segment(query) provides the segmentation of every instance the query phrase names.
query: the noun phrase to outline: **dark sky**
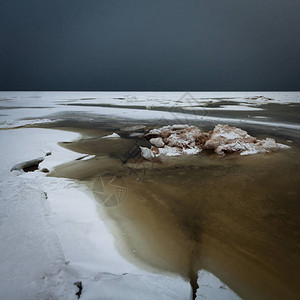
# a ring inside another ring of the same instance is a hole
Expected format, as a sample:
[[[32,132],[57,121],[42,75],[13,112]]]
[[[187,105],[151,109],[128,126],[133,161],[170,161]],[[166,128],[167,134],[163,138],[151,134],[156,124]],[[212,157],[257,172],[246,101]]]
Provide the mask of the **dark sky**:
[[[300,90],[300,0],[121,0],[117,1],[85,0],[0,0],[0,90],[191,90]]]

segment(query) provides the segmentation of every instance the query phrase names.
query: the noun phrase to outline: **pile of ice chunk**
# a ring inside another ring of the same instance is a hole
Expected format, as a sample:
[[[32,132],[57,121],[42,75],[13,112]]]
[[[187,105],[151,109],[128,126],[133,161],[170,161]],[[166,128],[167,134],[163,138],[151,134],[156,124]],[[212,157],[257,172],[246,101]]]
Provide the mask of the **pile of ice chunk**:
[[[206,132],[195,126],[183,125],[170,125],[155,129],[150,130],[145,136],[149,141],[151,145],[151,148],[141,147],[141,153],[144,158],[148,160],[159,156],[172,156],[196,154],[203,150],[213,150],[218,154],[223,154],[236,152],[242,155],[247,155],[261,153],[265,153],[278,150],[280,148],[288,148],[290,147],[282,144],[276,143],[274,139],[268,138],[260,140],[251,136],[245,131],[239,128],[228,126],[230,125],[217,125],[212,131]]]

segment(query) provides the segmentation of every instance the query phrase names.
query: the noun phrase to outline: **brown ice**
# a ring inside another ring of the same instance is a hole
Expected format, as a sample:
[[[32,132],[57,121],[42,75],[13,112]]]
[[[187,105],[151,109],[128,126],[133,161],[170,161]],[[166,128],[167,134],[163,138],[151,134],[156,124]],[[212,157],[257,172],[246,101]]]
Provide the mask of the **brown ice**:
[[[124,163],[118,154],[126,152],[135,140],[123,138],[108,141],[100,137],[94,137],[66,144],[65,147],[83,153],[96,154],[95,158],[85,161],[77,161],[57,167],[51,175],[83,180],[94,192],[95,198],[99,205],[99,213],[115,237],[116,245],[124,257],[141,267],[177,273],[190,280],[195,290],[198,270],[203,268],[213,273],[244,299],[297,299],[300,293],[299,225],[300,165],[299,159],[300,151],[297,144],[287,151],[261,153],[249,156],[233,155],[221,155],[203,151],[193,156],[185,155],[173,157],[163,156],[157,161],[130,160]],[[117,201],[106,205],[102,200],[106,194]],[[120,187],[127,192],[122,194],[122,199],[118,198]],[[109,181],[115,184],[103,186]],[[209,134],[212,138],[216,131]]]

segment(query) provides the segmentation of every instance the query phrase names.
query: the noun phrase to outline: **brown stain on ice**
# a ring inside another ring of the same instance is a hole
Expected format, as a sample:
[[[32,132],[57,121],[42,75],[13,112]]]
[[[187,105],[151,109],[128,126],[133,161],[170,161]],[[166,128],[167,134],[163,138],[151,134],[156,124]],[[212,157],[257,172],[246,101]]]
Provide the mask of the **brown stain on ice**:
[[[135,173],[130,171],[129,164],[122,164],[117,157],[99,156],[89,161],[79,161],[57,168],[52,175],[88,180],[92,180],[100,174],[105,177],[117,173],[126,181],[128,191],[125,199],[119,206],[112,208],[100,207],[100,213],[104,219],[113,220],[117,246],[126,258],[136,263],[144,263],[156,268],[178,273],[185,277],[190,278],[194,285],[197,272],[200,268],[206,269],[218,277],[244,299],[297,299],[300,293],[299,281],[300,275],[300,265],[299,250],[300,246],[299,227],[300,164],[299,159],[300,152],[297,146],[287,152],[246,157],[233,156],[225,157],[208,156],[201,154],[193,157],[165,159],[164,163],[147,170],[146,176],[137,177]],[[65,146],[84,153],[95,154],[93,149],[99,149],[104,142],[100,139],[93,141],[74,143]]]

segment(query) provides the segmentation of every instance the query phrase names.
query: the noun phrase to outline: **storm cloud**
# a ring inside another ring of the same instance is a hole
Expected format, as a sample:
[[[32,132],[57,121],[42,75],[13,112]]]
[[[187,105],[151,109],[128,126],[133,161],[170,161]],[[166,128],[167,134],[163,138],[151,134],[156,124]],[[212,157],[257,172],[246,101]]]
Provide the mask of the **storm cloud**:
[[[8,1],[2,0],[1,4],[0,17],[0,90],[199,90],[300,90],[300,0],[192,0],[188,1],[168,0],[154,0],[148,1],[138,0],[114,1],[88,0],[56,1],[32,0]]]

